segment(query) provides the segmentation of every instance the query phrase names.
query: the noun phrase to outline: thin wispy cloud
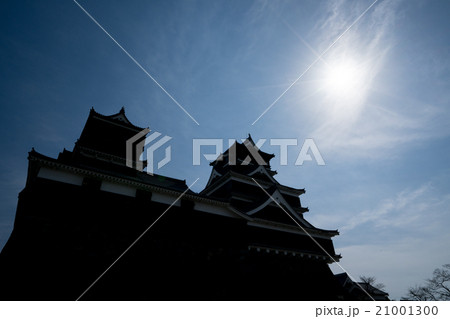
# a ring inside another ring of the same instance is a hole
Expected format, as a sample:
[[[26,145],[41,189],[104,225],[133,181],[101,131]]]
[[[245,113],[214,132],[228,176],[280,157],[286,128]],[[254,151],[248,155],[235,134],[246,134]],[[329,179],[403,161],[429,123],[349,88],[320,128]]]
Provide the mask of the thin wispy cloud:
[[[400,219],[400,223],[410,223],[415,217],[417,210],[413,212],[408,211],[409,215],[407,219],[404,219],[404,210],[412,203],[417,202],[417,199],[423,195],[428,189],[430,185],[425,185],[417,189],[410,191],[403,191],[395,196],[394,198],[384,200],[379,206],[373,209],[363,211],[351,217],[345,225],[340,229],[344,232],[356,228],[362,224],[370,222],[375,226],[386,225],[386,220],[389,220],[389,225],[393,226],[392,222],[393,218]]]
[[[450,201],[450,194],[440,196],[436,194],[436,190],[430,182],[417,188],[404,190],[392,197],[381,201],[380,205],[346,217],[346,220],[341,228],[342,232],[345,233],[362,226],[364,224],[370,224],[371,229],[383,229],[394,233],[400,229],[418,232],[429,231],[433,232],[442,227],[441,219],[449,213]]]
[[[129,53],[161,83],[188,111],[192,109],[202,126],[194,125],[125,53],[72,1],[63,1],[50,8],[39,2],[30,3],[32,15],[23,15],[23,7],[12,1],[1,14],[6,28],[0,30],[4,50],[0,52],[4,74],[0,99],[4,109],[2,123],[5,158],[1,175],[3,208],[0,212],[0,250],[11,232],[17,204],[17,195],[26,184],[27,152],[33,147],[44,155],[55,156],[64,148],[71,149],[82,130],[90,107],[105,115],[115,114],[123,105],[131,122],[172,137],[172,162],[161,170],[161,175],[194,181],[199,175],[207,182],[211,170],[206,161],[200,166],[192,166],[192,138],[224,138],[224,148],[228,138],[244,138],[248,132],[255,138],[297,138],[298,145],[289,147],[289,166],[278,165],[280,149],[267,143],[261,149],[277,155],[272,163],[279,182],[294,187],[305,187],[307,192],[300,200],[312,211],[304,216],[316,227],[339,230],[342,234],[333,238],[337,252],[343,255],[342,263],[352,274],[373,275],[386,284],[389,293],[398,298],[392,289],[405,290],[448,259],[450,193],[449,188],[450,90],[449,83],[450,61],[448,19],[450,4],[438,0],[432,7],[423,1],[379,0],[288,91],[255,126],[250,124],[272,102],[372,4],[375,0],[279,1],[195,1],[170,3],[162,1],[140,2],[133,5],[123,2],[108,3],[79,1]],[[313,138],[327,166],[316,166],[313,161],[300,166],[294,165],[304,138]],[[198,182],[193,191],[202,191],[205,182]],[[348,69],[355,69],[356,76],[348,76]],[[339,85],[350,79],[349,87]],[[405,275],[406,266],[412,272]]]
[[[396,22],[403,17],[401,10],[401,1],[382,1],[357,25],[342,39],[335,49],[324,57],[329,64],[336,60],[352,60],[360,65],[361,75],[359,82],[349,96],[337,96],[329,93],[324,89],[315,109],[316,126],[309,135],[314,137],[320,142],[321,150],[345,157],[360,158],[376,158],[393,156],[413,143],[424,141],[431,138],[446,136],[450,133],[442,119],[448,111],[440,105],[413,99],[404,95],[396,96],[396,88],[384,85],[387,76],[386,69],[391,65],[397,63],[389,53],[399,40],[394,37]],[[327,7],[327,18],[320,21],[316,27],[321,36],[318,47],[323,46],[337,33],[345,27],[349,16],[354,16],[361,5],[356,2],[354,6],[349,6],[346,1],[333,1]],[[395,83],[400,87],[403,83]]]
[[[392,298],[399,299],[410,287],[420,283],[420,280],[427,278],[433,269],[449,261],[450,255],[447,247],[450,237],[447,230],[450,226],[448,218],[450,203],[450,193],[443,193],[431,181],[420,186],[407,188],[388,198],[381,200],[379,204],[358,213],[352,212],[344,213],[335,219],[335,223],[341,223],[340,231],[342,236],[336,240],[337,251],[343,255],[341,263],[350,270],[360,275],[375,275],[379,281],[384,283]],[[332,266],[333,271],[340,271],[336,266]],[[405,274],[405,267],[409,269]]]
[[[338,123],[328,122],[323,125],[312,134],[320,140],[320,146],[323,151],[330,151],[343,157],[380,159],[381,157],[385,159],[397,156],[399,152],[411,145],[424,142],[429,139],[447,135],[449,130],[437,123],[440,116],[444,115],[442,111],[436,107],[420,103],[408,103],[408,110],[398,110],[385,107],[381,105],[373,105],[366,107],[362,113],[351,119],[353,123],[347,126]],[[402,99],[398,102],[405,106],[406,101]]]
[[[367,149],[377,149],[382,145],[389,145],[397,141],[387,141],[387,139],[397,136],[389,133],[385,135],[386,129],[391,121],[382,110],[383,109],[372,100],[375,95],[374,88],[379,84],[375,81],[385,66],[391,48],[394,44],[392,29],[395,23],[397,5],[390,2],[380,2],[369,12],[360,23],[354,26],[324,58],[328,62],[316,71],[316,76],[326,78],[329,71],[329,65],[343,65],[344,70],[354,65],[356,70],[355,74],[350,74],[351,77],[358,77],[347,95],[337,94],[326,89],[326,82],[320,96],[317,100],[317,106],[314,112],[318,114],[315,128],[310,135],[318,139],[322,148],[329,150],[347,152],[350,147],[353,155],[357,155],[360,147],[363,155],[367,155]],[[343,1],[332,1],[326,9],[326,18],[320,20],[316,27],[320,39],[316,45],[320,48],[327,43],[348,24],[348,20],[354,16],[361,5],[357,1],[354,7]],[[396,120],[402,120],[395,110],[390,110]],[[337,90],[345,90],[346,88],[338,87]],[[368,121],[371,125],[367,126]]]

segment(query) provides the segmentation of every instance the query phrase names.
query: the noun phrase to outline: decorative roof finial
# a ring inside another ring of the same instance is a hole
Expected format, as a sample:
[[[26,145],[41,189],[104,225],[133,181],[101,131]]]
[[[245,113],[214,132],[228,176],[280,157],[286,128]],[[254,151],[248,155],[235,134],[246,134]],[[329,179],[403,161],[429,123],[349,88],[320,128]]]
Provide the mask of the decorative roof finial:
[[[248,133],[248,137],[247,140],[253,144],[254,146],[255,144],[252,138],[250,133]]]

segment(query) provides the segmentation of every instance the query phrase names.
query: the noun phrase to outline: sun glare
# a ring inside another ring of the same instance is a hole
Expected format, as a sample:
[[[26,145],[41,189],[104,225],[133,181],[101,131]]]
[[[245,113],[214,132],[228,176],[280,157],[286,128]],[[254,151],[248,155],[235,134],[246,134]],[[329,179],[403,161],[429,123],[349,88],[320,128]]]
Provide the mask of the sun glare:
[[[325,89],[333,98],[340,98],[351,99],[360,95],[364,85],[364,72],[357,64],[351,61],[346,61],[333,64],[328,64],[325,77]]]

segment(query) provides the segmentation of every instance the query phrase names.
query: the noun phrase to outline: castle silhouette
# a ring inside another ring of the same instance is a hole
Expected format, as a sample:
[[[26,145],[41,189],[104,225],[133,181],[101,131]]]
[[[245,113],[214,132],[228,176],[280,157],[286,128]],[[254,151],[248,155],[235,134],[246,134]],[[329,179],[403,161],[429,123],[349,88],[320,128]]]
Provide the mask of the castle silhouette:
[[[345,293],[328,266],[341,258],[335,253],[332,237],[339,234],[337,230],[326,230],[315,227],[303,217],[309,210],[301,205],[300,197],[306,190],[283,185],[276,181],[269,162],[275,156],[257,149],[250,135],[244,143],[237,142],[212,163],[211,176],[205,188],[199,194],[189,190],[185,181],[159,175],[150,175],[127,165],[125,142],[143,130],[128,121],[124,109],[108,117],[92,109],[82,132],[72,151],[63,150],[56,159],[41,154],[33,149],[29,154],[28,174],[25,188],[20,192],[13,232],[0,255],[0,297],[4,300],[74,300],[82,296],[81,300],[343,300]],[[265,163],[261,166],[249,150],[252,146]],[[155,221],[157,221],[143,236],[139,238]],[[114,263],[125,252],[124,256]]]

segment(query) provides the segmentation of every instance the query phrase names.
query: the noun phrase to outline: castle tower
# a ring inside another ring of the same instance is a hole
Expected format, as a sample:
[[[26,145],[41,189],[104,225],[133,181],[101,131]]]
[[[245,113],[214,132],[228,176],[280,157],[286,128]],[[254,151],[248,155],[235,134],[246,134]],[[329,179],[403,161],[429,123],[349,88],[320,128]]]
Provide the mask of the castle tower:
[[[13,232],[0,255],[0,300],[76,300],[104,271],[110,269],[83,296],[83,300],[333,300],[342,295],[328,264],[341,258],[334,251],[332,239],[339,232],[315,228],[302,216],[309,210],[302,206],[299,197],[305,190],[282,185],[275,180],[269,163],[273,156],[257,149],[250,136],[243,144],[236,143],[212,164],[211,176],[204,190],[198,194],[189,190],[186,181],[159,175],[151,175],[138,169],[139,157],[127,162],[127,142],[143,130],[129,122],[123,109],[116,114],[105,116],[92,110],[73,151],[63,150],[56,159],[31,150],[25,188],[20,192]]]
[[[304,214],[310,210],[301,205],[300,196],[305,193],[304,189],[293,188],[281,184],[273,177],[278,172],[271,170],[270,161],[274,156],[258,149],[250,136],[242,143],[235,142],[232,146],[211,163],[212,169],[209,180],[205,188],[200,194],[215,199],[228,202],[233,210],[248,219],[248,224],[257,227],[263,227],[301,234],[294,242],[279,242],[279,246],[272,246],[272,239],[261,238],[259,242],[249,243],[249,249],[255,249],[265,251],[274,251],[278,253],[299,255],[306,259],[319,259],[331,263],[339,260],[340,256],[335,254],[331,238],[339,234],[336,230],[324,230],[315,227],[305,219]]]

